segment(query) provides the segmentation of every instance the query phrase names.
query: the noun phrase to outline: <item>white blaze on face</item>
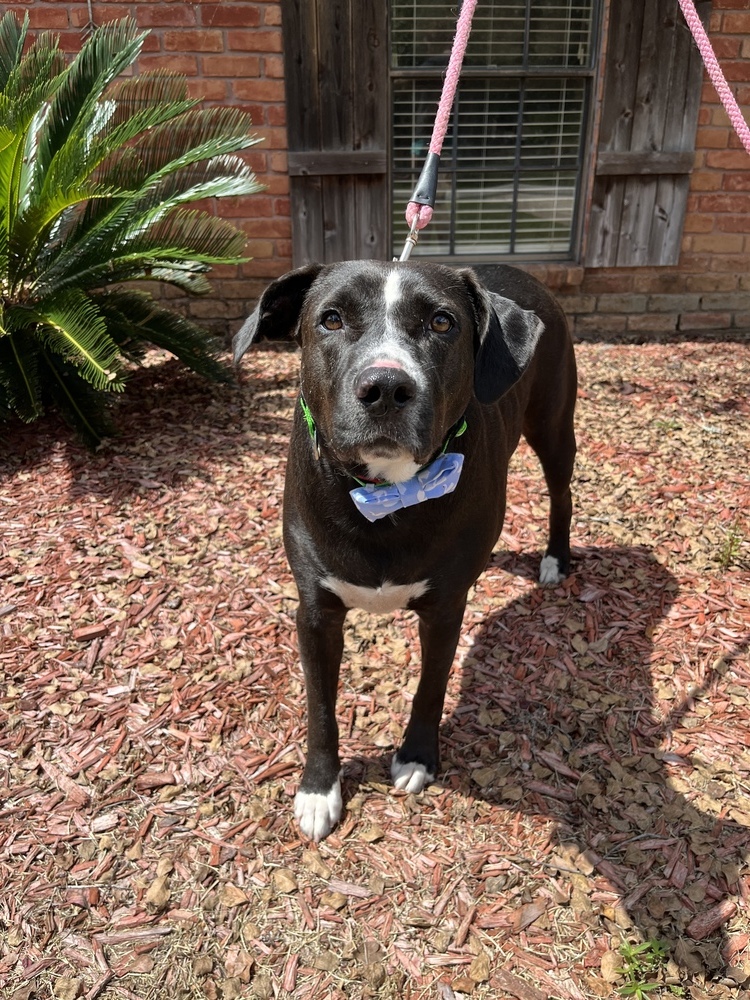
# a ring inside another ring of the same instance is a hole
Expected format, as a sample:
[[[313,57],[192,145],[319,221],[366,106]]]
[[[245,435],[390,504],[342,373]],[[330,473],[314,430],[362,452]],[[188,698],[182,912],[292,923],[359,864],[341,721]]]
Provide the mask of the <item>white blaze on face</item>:
[[[417,361],[405,346],[394,317],[396,309],[403,300],[403,275],[395,269],[389,272],[382,286],[384,323],[382,336],[373,349],[370,358],[362,361],[362,368],[369,366],[400,367],[414,379],[420,393],[425,391],[425,380]],[[360,456],[361,463],[367,468],[367,478],[394,483],[404,482],[413,477],[420,467],[411,453],[402,450],[394,453],[378,454],[371,451],[363,451]]]

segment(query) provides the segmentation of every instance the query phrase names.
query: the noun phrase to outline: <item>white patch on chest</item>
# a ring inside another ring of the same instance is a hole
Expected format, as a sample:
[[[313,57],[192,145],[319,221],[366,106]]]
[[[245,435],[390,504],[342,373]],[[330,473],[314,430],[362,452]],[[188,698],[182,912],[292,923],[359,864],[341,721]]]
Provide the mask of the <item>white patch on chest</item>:
[[[327,576],[320,581],[322,586],[337,595],[347,608],[358,608],[373,613],[383,614],[408,607],[409,602],[422,596],[429,588],[429,581],[425,580],[410,584],[400,585],[390,583],[386,581],[378,588],[370,588],[352,584],[332,576]]]
[[[394,457],[387,457],[368,452],[362,452],[360,456],[361,463],[367,467],[367,475],[369,479],[382,480],[388,483],[402,483],[410,479],[416,474],[420,467],[408,452],[404,452]]]

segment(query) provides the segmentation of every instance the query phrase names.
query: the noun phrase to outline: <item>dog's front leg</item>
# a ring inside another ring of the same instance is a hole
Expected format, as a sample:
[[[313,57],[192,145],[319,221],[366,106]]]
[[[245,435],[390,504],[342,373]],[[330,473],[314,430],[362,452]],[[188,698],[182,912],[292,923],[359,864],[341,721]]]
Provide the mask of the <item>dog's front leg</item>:
[[[308,755],[301,784],[294,803],[294,812],[302,832],[313,841],[323,840],[339,820],[342,807],[336,712],[336,699],[340,666],[343,650],[343,626],[346,610],[343,606],[323,607],[317,601],[307,601],[301,594],[297,614],[297,628],[301,659],[305,677],[308,712]]]
[[[446,607],[442,605],[425,612],[419,612],[419,628],[422,656],[421,676],[413,703],[411,715],[401,747],[393,758],[391,770],[393,782],[397,788],[416,793],[436,777],[439,765],[439,730],[448,678],[458,642],[466,600],[465,596],[459,606]]]

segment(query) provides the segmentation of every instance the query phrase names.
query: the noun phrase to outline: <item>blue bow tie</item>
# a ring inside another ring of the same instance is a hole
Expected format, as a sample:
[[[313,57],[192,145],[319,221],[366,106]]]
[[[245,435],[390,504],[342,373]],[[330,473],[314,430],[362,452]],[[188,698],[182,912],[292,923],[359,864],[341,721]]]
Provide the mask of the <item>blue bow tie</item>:
[[[459,453],[447,453],[441,455],[410,479],[404,482],[384,485],[366,484],[350,491],[350,495],[358,509],[369,521],[373,522],[400,509],[415,505],[427,500],[443,496],[454,491],[460,478],[464,455]]]

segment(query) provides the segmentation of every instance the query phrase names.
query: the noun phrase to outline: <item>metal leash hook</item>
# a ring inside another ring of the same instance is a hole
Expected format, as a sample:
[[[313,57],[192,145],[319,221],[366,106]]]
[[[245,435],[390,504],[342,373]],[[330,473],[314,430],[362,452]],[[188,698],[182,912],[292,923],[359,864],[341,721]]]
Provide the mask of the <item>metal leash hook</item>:
[[[399,258],[394,258],[394,260],[398,259],[400,262],[407,261],[418,242],[418,225],[419,217],[416,215],[412,222],[409,234],[407,235],[403,249]]]

